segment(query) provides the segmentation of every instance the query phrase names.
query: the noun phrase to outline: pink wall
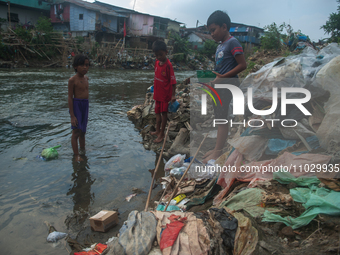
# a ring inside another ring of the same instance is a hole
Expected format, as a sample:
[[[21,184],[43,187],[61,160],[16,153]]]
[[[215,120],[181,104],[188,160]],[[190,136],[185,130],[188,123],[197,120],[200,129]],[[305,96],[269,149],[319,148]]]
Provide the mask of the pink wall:
[[[153,27],[154,19],[152,16],[137,14],[130,14],[129,23],[128,29],[130,34],[141,36],[152,35],[153,33]]]

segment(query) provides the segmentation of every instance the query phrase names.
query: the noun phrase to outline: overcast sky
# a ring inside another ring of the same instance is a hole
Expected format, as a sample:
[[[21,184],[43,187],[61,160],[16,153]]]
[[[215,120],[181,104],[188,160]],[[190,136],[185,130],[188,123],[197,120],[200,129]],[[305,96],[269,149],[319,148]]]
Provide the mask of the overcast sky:
[[[261,27],[272,24],[274,22],[279,25],[284,22],[291,25],[294,31],[301,30],[301,32],[309,36],[312,41],[317,41],[318,39],[330,37],[319,27],[325,24],[329,17],[330,13],[337,12],[337,0],[241,0],[236,1],[220,0],[130,0],[126,1],[118,0],[99,0],[102,2],[130,9],[133,9],[135,1],[135,11],[163,17],[185,23],[186,27],[195,27],[198,19],[200,25],[205,25],[208,17],[214,10],[222,10],[228,13],[232,22],[239,23]],[[86,0],[89,2],[95,2],[92,0]]]

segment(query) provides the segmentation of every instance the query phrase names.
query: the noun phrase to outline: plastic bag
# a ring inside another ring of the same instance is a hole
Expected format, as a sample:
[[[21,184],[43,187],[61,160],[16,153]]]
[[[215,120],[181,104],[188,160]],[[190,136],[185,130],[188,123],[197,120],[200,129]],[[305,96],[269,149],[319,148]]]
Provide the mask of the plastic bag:
[[[188,171],[188,179],[212,179],[216,174],[217,173],[216,168],[214,165],[210,164],[197,163],[193,163]],[[184,163],[183,166],[185,166],[187,168],[189,165],[189,163]]]
[[[41,156],[45,158],[46,159],[54,159],[58,157],[58,151],[56,149],[62,146],[60,145],[59,145],[49,148],[43,150],[41,154]]]
[[[67,235],[67,233],[59,232],[55,231],[53,232],[52,232],[48,235],[47,240],[49,242],[56,242],[61,239],[65,238]]]
[[[320,144],[323,148],[328,149],[332,140],[338,144],[340,141],[340,119],[340,104],[338,98],[340,96],[339,83],[340,75],[339,71],[340,65],[340,56],[334,58],[318,72],[316,78],[319,84],[326,90],[330,91],[331,95],[328,101],[325,105],[326,114],[317,132],[317,136],[320,142]]]
[[[182,166],[183,167],[175,168],[171,169],[170,171],[170,175],[176,177],[174,178],[180,179],[185,171],[186,169],[186,167]]]
[[[176,101],[172,103],[170,101],[168,108],[168,112],[173,112],[173,113],[177,112],[178,109],[180,105],[178,101]]]
[[[174,168],[178,168],[182,166],[184,162],[185,156],[185,155],[178,154],[174,156],[169,159],[165,165],[164,169],[166,170],[164,171],[169,171]]]

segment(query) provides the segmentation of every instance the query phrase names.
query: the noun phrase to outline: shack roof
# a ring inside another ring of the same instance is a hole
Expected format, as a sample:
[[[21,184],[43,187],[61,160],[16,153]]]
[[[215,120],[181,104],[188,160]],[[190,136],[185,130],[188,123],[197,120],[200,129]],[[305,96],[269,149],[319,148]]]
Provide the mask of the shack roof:
[[[103,14],[110,15],[110,16],[123,17],[127,18],[128,16],[125,15],[121,13],[119,13],[111,9],[106,7],[99,4],[86,2],[87,1],[77,0],[56,0],[55,2],[56,4],[65,3],[65,2],[79,6],[89,10],[97,11]]]

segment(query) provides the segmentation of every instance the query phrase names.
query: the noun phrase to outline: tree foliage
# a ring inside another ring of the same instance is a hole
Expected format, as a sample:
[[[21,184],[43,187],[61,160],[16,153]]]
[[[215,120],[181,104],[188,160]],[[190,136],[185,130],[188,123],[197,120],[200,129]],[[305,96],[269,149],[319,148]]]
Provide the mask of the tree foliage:
[[[328,20],[325,25],[321,26],[321,30],[322,28],[325,32],[326,35],[326,33],[331,35],[331,41],[338,41],[340,36],[340,0],[336,0],[339,4],[337,9],[337,13],[331,13]]]
[[[51,19],[48,18],[44,16],[43,17],[39,17],[39,18],[36,25],[36,30],[42,32],[46,33],[50,33],[53,32],[53,28],[51,24]]]
[[[202,51],[200,53],[206,56],[210,59],[213,59],[215,52],[216,52],[217,44],[214,40],[208,40],[206,41],[205,41]]]
[[[281,40],[283,37],[282,32],[285,27],[286,27],[285,23],[284,23],[279,26],[278,27],[275,22],[268,26],[266,26],[264,27],[265,31],[265,35],[261,37],[261,44],[262,48],[267,49],[281,49],[282,43],[281,45]]]
[[[187,55],[189,54],[191,50],[190,49],[188,39],[184,37],[184,38],[181,37],[177,34],[175,33],[170,35],[170,40],[171,38],[174,49],[173,47],[173,54],[174,52],[173,60],[176,62],[185,62],[186,60]]]

